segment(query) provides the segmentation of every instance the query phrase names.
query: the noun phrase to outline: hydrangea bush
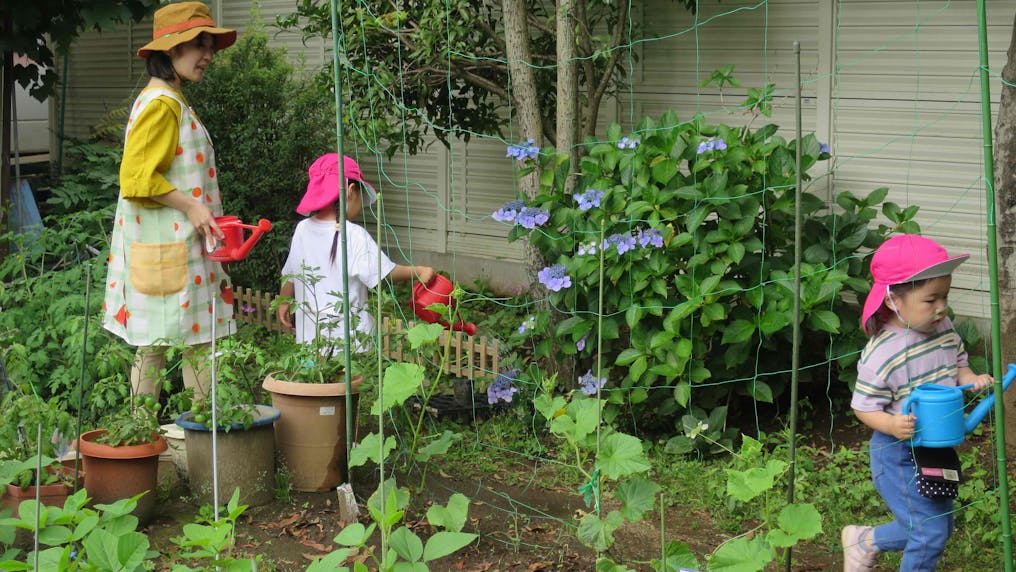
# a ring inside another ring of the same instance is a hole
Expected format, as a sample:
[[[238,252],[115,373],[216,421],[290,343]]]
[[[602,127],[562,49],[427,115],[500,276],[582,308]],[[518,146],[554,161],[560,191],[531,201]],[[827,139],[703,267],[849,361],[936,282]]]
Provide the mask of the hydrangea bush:
[[[701,115],[683,123],[672,111],[657,120],[647,118],[627,137],[614,124],[601,141],[589,141],[577,170],[562,153],[508,152],[522,164],[521,177],[539,168],[541,189],[533,200],[508,202],[493,218],[511,226],[509,241],[527,237],[550,263],[537,276],[549,292],[551,310],[565,314],[548,335],[535,340],[536,356],[576,355],[578,372],[594,369],[598,315],[602,315],[603,361],[608,389],[607,398],[615,407],[626,402],[650,417],[681,420],[677,427],[724,426],[727,402],[737,394],[770,403],[789,382],[792,338],[796,141],[782,139],[775,124],[753,129],[707,124]],[[802,267],[802,381],[834,375],[850,382],[852,364],[864,341],[854,300],[869,288],[865,255],[891,232],[916,232],[916,207],[903,208],[884,201],[889,190],[882,188],[862,198],[845,191],[836,196],[834,207],[806,189],[802,199],[805,238]],[[805,170],[830,157],[828,147],[809,134],[801,142]],[[517,336],[543,335],[550,316],[536,314],[519,327]],[[684,436],[670,444],[683,452],[695,445]],[[573,194],[565,191],[565,178],[579,171]],[[879,205],[889,224],[873,224]],[[603,307],[597,302],[603,259]]]

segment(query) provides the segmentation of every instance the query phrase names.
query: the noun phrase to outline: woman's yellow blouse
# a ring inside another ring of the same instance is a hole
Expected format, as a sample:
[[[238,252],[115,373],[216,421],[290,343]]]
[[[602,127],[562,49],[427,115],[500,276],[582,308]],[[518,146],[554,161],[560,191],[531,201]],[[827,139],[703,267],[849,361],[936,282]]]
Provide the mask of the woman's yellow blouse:
[[[122,198],[136,201],[142,206],[154,208],[162,206],[150,198],[168,193],[176,188],[162,175],[170,167],[177,153],[181,112],[180,104],[168,96],[160,96],[149,103],[128,128],[126,142],[119,174]]]

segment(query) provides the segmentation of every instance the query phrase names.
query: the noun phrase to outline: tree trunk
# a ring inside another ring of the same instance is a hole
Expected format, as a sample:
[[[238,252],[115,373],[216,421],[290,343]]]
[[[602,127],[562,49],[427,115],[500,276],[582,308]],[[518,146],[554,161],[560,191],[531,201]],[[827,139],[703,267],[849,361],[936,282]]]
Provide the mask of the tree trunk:
[[[569,159],[570,173],[576,173],[578,169],[578,151],[575,145],[575,136],[577,132],[577,85],[578,81],[577,72],[575,23],[573,0],[558,0],[557,15],[557,98],[556,128],[557,138],[556,145],[558,152],[566,153]],[[570,174],[564,184],[566,193],[571,193],[575,183],[575,176]]]
[[[1016,351],[1016,90],[1013,86],[1016,81],[1016,17],[1014,17],[1013,32],[1007,56],[1007,62],[1002,72],[1003,81],[1000,103],[994,135],[995,197],[999,268],[999,298],[1001,318],[1001,340],[1003,363],[1009,362]],[[1007,392],[1005,396],[1006,410],[1005,428],[1007,445],[1016,445],[1016,392]]]
[[[537,146],[541,147],[543,142],[539,104],[535,75],[531,64],[532,60],[528,28],[526,20],[527,10],[525,0],[503,0],[506,50],[510,77],[512,98],[517,117],[521,140],[532,138]],[[525,250],[527,276],[532,284],[537,281],[537,274],[544,265],[542,256],[527,240]],[[539,175],[538,170],[520,180],[520,186],[527,197],[534,198],[539,190]]]

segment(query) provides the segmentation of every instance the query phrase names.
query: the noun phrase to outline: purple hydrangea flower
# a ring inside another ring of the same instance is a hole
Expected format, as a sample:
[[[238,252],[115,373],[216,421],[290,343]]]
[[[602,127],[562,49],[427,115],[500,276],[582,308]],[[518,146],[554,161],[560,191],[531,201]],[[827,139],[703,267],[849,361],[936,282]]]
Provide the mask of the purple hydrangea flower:
[[[594,207],[599,207],[605,192],[594,189],[588,189],[583,193],[576,195],[574,195],[578,205],[579,210],[584,212]]]
[[[641,140],[640,138],[635,138],[623,137],[617,144],[618,149],[634,149],[640,144]]]
[[[566,267],[560,263],[543,268],[538,274],[538,278],[541,283],[551,291],[559,291],[572,285],[571,278],[566,272]]]
[[[578,381],[581,386],[582,393],[588,396],[595,395],[599,389],[603,388],[607,381],[606,377],[596,378],[592,373],[590,369],[585,374],[579,377]]]
[[[249,313],[253,313],[256,309],[255,307],[247,305],[242,305],[240,308],[242,312],[249,314]]]
[[[586,341],[588,337],[588,333],[581,337],[576,343],[576,349],[580,352],[584,350],[586,346]]]
[[[724,139],[721,138],[717,139],[711,139],[700,143],[697,148],[697,154],[702,154],[706,152],[716,150],[718,151],[727,149],[727,145]]]
[[[820,153],[826,153],[826,154],[830,153],[830,148],[828,144],[827,143],[823,143],[821,144],[820,145]]]
[[[587,255],[592,255],[597,253],[597,245],[593,242],[588,243],[583,243],[578,246],[576,255],[580,256]]]
[[[519,392],[519,388],[514,385],[514,381],[520,373],[520,369],[514,368],[500,373],[487,389],[488,403],[492,405],[502,401],[506,403],[511,403],[515,393]]]
[[[650,228],[651,229],[638,229],[636,239],[639,245],[643,248],[647,248],[651,246],[658,248],[663,247],[663,238],[661,234],[658,230]]]
[[[507,149],[506,157],[514,158],[518,161],[523,161],[529,159],[535,159],[539,153],[540,148],[534,145],[534,139],[530,138],[523,143],[520,143],[516,145],[509,145]]]
[[[503,206],[492,214],[493,219],[500,222],[510,223],[514,223],[519,214],[525,207],[525,202],[518,200],[514,200],[505,203]]]
[[[635,248],[636,242],[635,238],[630,234],[613,234],[605,239],[602,246],[605,250],[610,248],[612,246],[616,246],[618,254],[622,254]]]
[[[516,223],[527,229],[532,229],[545,223],[549,220],[550,213],[546,210],[535,207],[525,207],[517,216]]]

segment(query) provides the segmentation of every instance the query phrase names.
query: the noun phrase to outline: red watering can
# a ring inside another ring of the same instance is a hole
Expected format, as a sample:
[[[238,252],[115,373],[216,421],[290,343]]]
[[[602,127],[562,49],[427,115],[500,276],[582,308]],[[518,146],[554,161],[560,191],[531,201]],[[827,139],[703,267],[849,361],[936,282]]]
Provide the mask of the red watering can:
[[[471,336],[476,334],[476,324],[460,322],[453,325],[441,320],[439,313],[426,309],[429,305],[437,303],[446,305],[450,311],[454,309],[455,301],[451,296],[454,286],[451,281],[439,274],[435,274],[432,280],[428,284],[418,283],[413,287],[413,296],[411,300],[411,307],[418,318],[429,323],[438,323],[453,331],[462,331]]]
[[[215,218],[217,224],[224,233],[223,242],[208,255],[209,260],[221,262],[236,262],[244,259],[263,234],[272,228],[271,222],[261,218],[256,226],[243,224],[239,217],[233,216],[219,216]],[[252,234],[244,241],[244,229],[250,229]]]

